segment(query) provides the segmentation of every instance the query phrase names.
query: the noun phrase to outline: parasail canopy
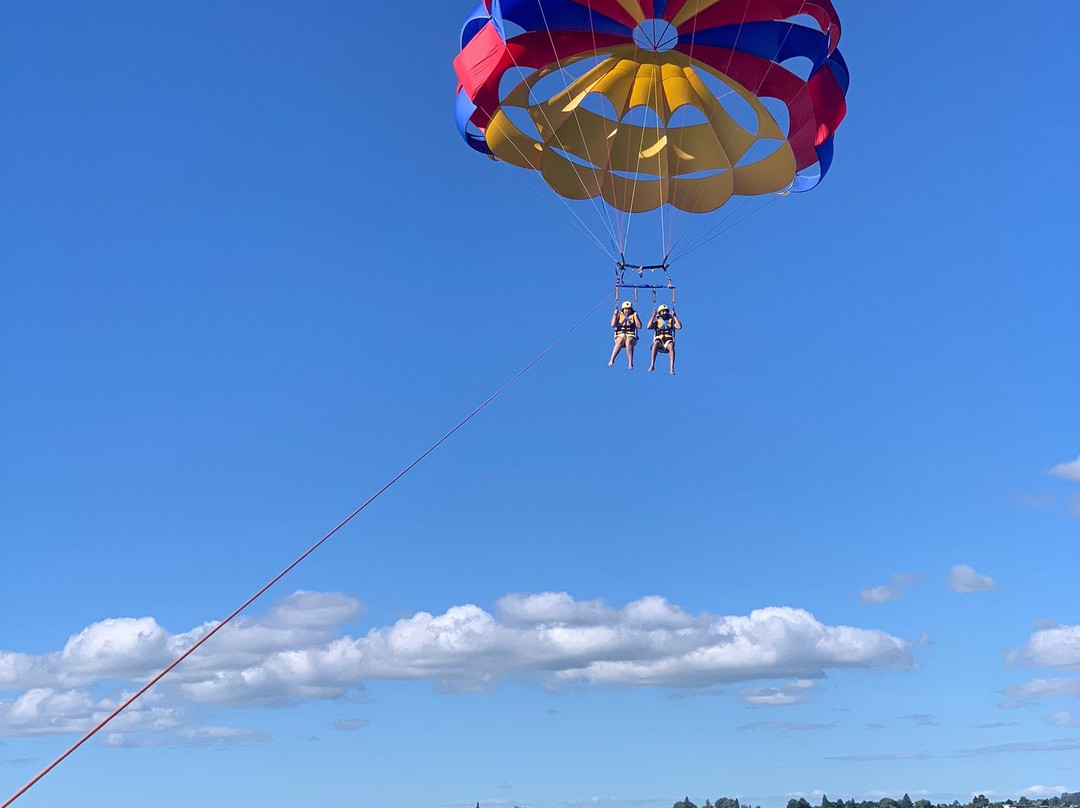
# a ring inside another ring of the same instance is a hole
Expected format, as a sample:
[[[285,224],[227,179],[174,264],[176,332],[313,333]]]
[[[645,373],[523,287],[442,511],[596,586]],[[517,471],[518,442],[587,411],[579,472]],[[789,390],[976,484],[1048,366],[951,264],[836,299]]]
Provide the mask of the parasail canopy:
[[[807,191],[819,184],[832,163],[834,134],[845,116],[848,69],[838,49],[841,23],[829,0],[481,0],[465,22],[454,67],[458,78],[456,117],[461,135],[474,150],[537,173],[556,194],[568,200],[600,200],[620,215],[667,209],[707,214],[736,197]]]

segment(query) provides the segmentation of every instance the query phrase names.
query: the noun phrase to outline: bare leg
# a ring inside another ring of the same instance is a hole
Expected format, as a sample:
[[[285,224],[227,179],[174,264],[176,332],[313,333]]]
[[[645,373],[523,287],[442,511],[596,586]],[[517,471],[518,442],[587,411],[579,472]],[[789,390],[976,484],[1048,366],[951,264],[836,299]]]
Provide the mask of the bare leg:
[[[628,359],[628,369],[633,370],[634,349],[637,341],[635,338],[629,337],[626,340]]]
[[[615,339],[614,347],[609,361],[608,366],[614,366],[617,357],[623,347],[625,338],[620,336]]]
[[[669,350],[670,375],[675,375],[675,350],[674,341],[671,341],[668,346]]]
[[[648,368],[648,372],[653,372],[655,368],[655,364],[660,345],[659,340],[654,340],[651,347],[650,364]]]

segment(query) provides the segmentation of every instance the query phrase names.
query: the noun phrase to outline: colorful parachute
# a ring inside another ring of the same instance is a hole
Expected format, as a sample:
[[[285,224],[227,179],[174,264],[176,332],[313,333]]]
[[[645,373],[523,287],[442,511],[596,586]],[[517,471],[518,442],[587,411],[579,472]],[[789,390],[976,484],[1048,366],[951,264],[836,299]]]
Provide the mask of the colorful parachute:
[[[732,197],[809,190],[818,184],[832,163],[834,133],[845,115],[848,69],[838,49],[840,21],[830,0],[481,0],[465,23],[454,65],[459,81],[455,114],[461,135],[474,150],[537,172],[558,195],[571,200],[601,199],[615,211],[631,214],[665,208],[700,214],[718,209]]]

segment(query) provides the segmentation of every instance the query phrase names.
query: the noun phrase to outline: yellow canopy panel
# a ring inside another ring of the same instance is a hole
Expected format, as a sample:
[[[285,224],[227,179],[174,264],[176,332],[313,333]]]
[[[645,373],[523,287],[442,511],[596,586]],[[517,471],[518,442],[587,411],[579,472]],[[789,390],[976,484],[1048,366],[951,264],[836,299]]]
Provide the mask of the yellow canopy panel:
[[[500,160],[539,172],[554,191],[569,199],[601,198],[622,212],[643,212],[668,204],[687,212],[704,213],[722,206],[733,194],[747,195],[783,191],[795,180],[796,162],[791,148],[770,112],[749,89],[677,52],[650,55],[648,63],[635,60],[643,53],[632,46],[612,49],[602,61],[550,99],[535,99],[536,85],[553,71],[539,71],[511,90],[485,132],[488,147]],[[698,71],[706,71],[745,101],[756,119],[755,131],[749,131],[736,121],[704,83]],[[685,106],[699,109],[706,122],[683,126],[671,125],[673,115]],[[530,119],[541,137],[530,136],[511,121],[507,109],[517,109]],[[617,117],[608,117],[583,106],[590,95],[602,96],[609,102]],[[752,147],[766,140],[777,147],[761,159],[740,165]],[[632,110],[649,109],[656,124],[645,126],[625,121]]]

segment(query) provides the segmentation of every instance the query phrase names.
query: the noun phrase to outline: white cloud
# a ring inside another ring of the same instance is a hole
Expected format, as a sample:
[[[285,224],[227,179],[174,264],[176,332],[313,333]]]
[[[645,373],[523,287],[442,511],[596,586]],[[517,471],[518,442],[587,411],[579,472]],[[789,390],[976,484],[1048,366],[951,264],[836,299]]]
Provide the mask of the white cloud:
[[[907,574],[892,574],[890,584],[863,588],[860,593],[860,600],[866,603],[881,604],[900,599],[908,589],[923,580],[923,576]]]
[[[860,600],[865,603],[882,604],[898,599],[903,595],[903,591],[897,591],[894,587],[886,585],[879,585],[881,586],[863,588],[860,592]]]
[[[1059,796],[1069,790],[1066,786],[1056,786],[1034,785],[1022,790],[1022,795],[1030,797],[1034,797],[1038,798]]]
[[[1080,728],[1080,715],[1074,715],[1067,711],[1061,711],[1052,714],[1047,717],[1047,721],[1053,726],[1071,728]]]
[[[601,600],[576,601],[566,592],[547,592],[533,595],[509,594],[500,599],[497,604],[497,613],[503,623],[510,626],[526,626],[538,623],[556,623],[568,626],[594,626],[604,624],[606,608]]]
[[[1074,482],[1080,482],[1080,456],[1076,460],[1058,464],[1051,468],[1049,474]]]
[[[1070,751],[1080,749],[1080,739],[1072,738],[1065,738],[1042,742],[1021,742],[968,749],[955,750],[950,757],[963,758],[990,755],[1020,753]]]
[[[62,650],[37,657],[0,650],[0,691],[43,687],[61,689],[82,687],[103,680],[142,682],[149,679],[214,627],[215,623],[206,623],[182,634],[170,634],[151,617],[106,619],[93,624],[69,638]],[[220,631],[210,648],[205,648],[188,659],[171,679],[201,679],[207,671],[239,667],[260,661],[276,649],[307,650],[325,646],[335,638],[337,629],[355,620],[360,611],[359,601],[341,594],[298,591],[275,604],[267,615],[255,618],[241,617]]]
[[[198,746],[243,744],[269,741],[273,738],[266,733],[254,730],[228,727],[213,726],[209,727],[187,728],[179,730],[178,736],[192,745]]]
[[[1009,686],[1002,692],[1012,699],[1020,700],[1057,698],[1080,697],[1080,678],[1045,678],[1036,679],[1026,683]],[[1021,706],[1030,706],[1030,703],[1025,703]]]
[[[785,706],[803,703],[811,698],[816,687],[815,681],[807,680],[797,680],[778,688],[772,687],[746,688],[739,691],[737,695],[741,701],[756,706]]]
[[[268,742],[273,739],[269,734],[255,730],[216,726],[178,729],[175,733],[133,733],[109,732],[105,739],[106,745],[119,748],[149,748],[169,746],[202,747],[229,747]]]
[[[355,660],[359,674],[368,679],[426,679],[463,689],[481,689],[512,675],[535,676],[548,686],[580,682],[598,685],[690,688],[767,678],[819,676],[825,669],[911,665],[909,644],[883,632],[823,625],[805,611],[783,607],[760,609],[747,616],[689,615],[661,598],[646,598],[618,610],[589,603],[590,620],[565,623],[566,601],[545,596],[510,596],[497,603],[496,614],[510,613],[511,620],[505,623],[476,606],[457,606],[438,616],[422,612],[386,628],[373,630],[360,640],[344,642],[336,651]]]
[[[781,731],[811,731],[828,729],[833,728],[836,724],[824,723],[794,722],[768,721],[744,724],[737,727],[738,731],[756,731],[760,730]]]
[[[300,590],[284,598],[272,607],[270,614],[272,621],[279,626],[289,626],[322,629],[346,625],[353,622],[365,611],[363,604],[359,599],[340,593],[315,592]]]
[[[1037,705],[1034,702],[1021,699],[1010,698],[998,702],[997,707],[1001,709],[1014,710],[1028,709]],[[1003,693],[1008,692],[1009,688],[1007,688]]]
[[[589,798],[564,800],[559,804],[573,808],[587,808],[591,806],[610,806],[610,808],[629,808],[639,806],[647,806],[651,808],[663,808],[680,798],[665,797],[661,798],[628,798],[595,796]]]
[[[1043,492],[1039,493],[1029,492],[1023,492],[1013,496],[1012,500],[1015,505],[1022,507],[1041,509],[1047,509],[1053,507],[1055,500],[1053,492]]]
[[[421,612],[358,637],[342,636],[341,628],[360,614],[360,602],[340,594],[299,592],[280,601],[266,615],[238,618],[176,669],[153,692],[165,703],[236,707],[254,705],[277,706],[315,700],[350,698],[361,692],[366,681],[424,679],[443,691],[483,691],[508,678],[531,680],[551,689],[565,684],[694,688],[774,678],[813,679],[831,669],[912,668],[910,644],[882,631],[822,624],[805,610],[773,606],[742,616],[691,615],[661,597],[646,597],[616,609],[597,601],[576,601],[564,592],[505,596],[492,613],[472,604],[455,606],[438,615]],[[0,691],[21,694],[0,702],[0,732],[16,735],[79,731],[117,702],[94,694],[145,681],[212,627],[210,623],[173,635],[150,617],[107,619],[76,633],[61,650],[37,656],[0,651]],[[155,721],[177,723],[176,708],[156,707],[126,712],[127,721],[141,716],[142,724],[114,727],[125,734],[145,729]],[[788,685],[788,694],[809,690],[805,685]]]
[[[899,716],[898,720],[910,721],[919,726],[939,726],[938,718],[932,714],[918,713],[920,714],[911,714],[903,716]]]
[[[353,719],[340,719],[335,724],[335,729],[342,731],[356,731],[362,729],[370,724],[370,721],[366,719],[355,718]]]
[[[1043,742],[1019,742],[965,749],[957,749],[947,753],[938,752],[863,753],[832,756],[826,756],[827,760],[854,762],[875,762],[953,758],[966,758],[999,755],[1072,751],[1080,749],[1080,738],[1062,738]],[[989,796],[991,791],[982,792]]]
[[[879,800],[888,799],[899,800],[901,797],[897,791],[879,790],[869,790],[860,795],[863,800]],[[930,796],[931,792],[924,790],[911,790],[908,794],[912,797]]]
[[[30,764],[35,762],[36,758],[30,757],[21,757],[19,758],[14,758],[0,759],[0,766],[21,766]]]
[[[1041,629],[1032,634],[1027,643],[1021,647],[1008,651],[1005,656],[1007,664],[1012,667],[1028,666],[1033,667],[1054,667],[1080,671],[1080,625],[1067,625],[1050,627]]]
[[[905,753],[864,753],[844,755],[828,756],[825,759],[830,760],[849,762],[881,762],[931,759],[935,756],[928,752],[923,752]]]
[[[959,594],[993,591],[997,589],[997,585],[991,577],[977,572],[969,565],[955,565],[950,568],[949,575],[949,586],[952,591]]]
[[[94,699],[89,693],[75,690],[56,690],[49,688],[30,688],[12,700],[0,700],[0,737],[38,736],[62,734],[84,733],[114,711],[124,697]],[[117,730],[137,731],[171,729],[177,725],[179,719],[176,709],[156,705],[154,698],[147,698],[124,711],[111,725]]]

